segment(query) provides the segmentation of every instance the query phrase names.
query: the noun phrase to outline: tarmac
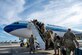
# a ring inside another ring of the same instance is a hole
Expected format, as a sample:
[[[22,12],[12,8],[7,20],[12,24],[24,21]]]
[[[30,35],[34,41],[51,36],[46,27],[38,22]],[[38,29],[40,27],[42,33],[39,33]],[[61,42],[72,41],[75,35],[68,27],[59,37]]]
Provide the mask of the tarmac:
[[[31,54],[29,52],[29,48],[23,47],[19,47],[19,44],[8,44],[4,45],[0,45],[0,55],[49,55],[53,55],[54,54],[54,50],[36,50],[35,53],[31,53]],[[59,54],[61,55],[61,53]],[[82,46],[82,45],[81,44],[81,46]],[[82,48],[81,47],[81,49],[82,49]]]
[[[23,46],[23,48],[19,47],[11,48],[7,47],[9,48],[5,47],[7,48],[0,48],[0,55],[53,55],[54,51],[52,50],[45,50],[47,51],[43,50],[36,50],[35,53],[29,53],[28,48],[24,48]]]
[[[36,50],[35,53],[31,53],[31,54],[29,52],[29,48],[23,47],[19,47],[19,44],[10,44],[8,45],[1,45],[0,48],[0,55],[49,55],[53,55],[54,54],[54,50]]]

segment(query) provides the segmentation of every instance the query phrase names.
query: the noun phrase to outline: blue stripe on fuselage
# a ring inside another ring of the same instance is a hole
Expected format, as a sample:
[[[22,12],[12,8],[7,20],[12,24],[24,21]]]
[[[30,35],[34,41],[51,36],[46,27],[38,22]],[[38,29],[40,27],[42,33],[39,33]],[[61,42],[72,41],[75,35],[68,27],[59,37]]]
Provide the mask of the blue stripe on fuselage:
[[[60,28],[59,28],[55,27],[57,28],[53,27],[46,26],[47,31],[48,30],[57,31],[62,32],[66,32],[67,30]]]
[[[8,33],[17,29],[23,28],[27,28],[27,24],[11,24],[7,26],[3,29],[7,32],[8,32]]]
[[[56,27],[46,26],[46,29],[49,30],[61,32],[66,32],[68,29],[65,28],[65,29],[61,27],[60,29],[60,27]],[[81,32],[73,30],[71,31],[74,32],[76,34],[82,33]]]

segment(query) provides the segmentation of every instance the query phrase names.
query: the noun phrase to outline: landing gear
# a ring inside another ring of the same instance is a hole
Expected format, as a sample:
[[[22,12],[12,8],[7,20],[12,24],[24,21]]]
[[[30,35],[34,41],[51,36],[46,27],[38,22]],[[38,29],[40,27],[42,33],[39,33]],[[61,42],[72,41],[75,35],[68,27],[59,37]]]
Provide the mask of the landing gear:
[[[24,45],[24,38],[22,37],[19,38],[20,42],[20,47],[23,47]]]
[[[22,39],[20,42],[20,47],[23,47],[24,45],[24,43]]]

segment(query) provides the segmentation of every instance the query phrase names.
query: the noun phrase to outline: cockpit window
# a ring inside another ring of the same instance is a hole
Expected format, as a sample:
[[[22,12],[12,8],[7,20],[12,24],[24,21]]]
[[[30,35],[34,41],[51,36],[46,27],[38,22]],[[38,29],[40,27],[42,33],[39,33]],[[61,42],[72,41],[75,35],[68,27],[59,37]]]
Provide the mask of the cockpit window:
[[[24,21],[21,21],[17,22],[12,23],[14,24],[27,24],[29,22]]]
[[[19,22],[15,22],[12,24],[19,24]]]

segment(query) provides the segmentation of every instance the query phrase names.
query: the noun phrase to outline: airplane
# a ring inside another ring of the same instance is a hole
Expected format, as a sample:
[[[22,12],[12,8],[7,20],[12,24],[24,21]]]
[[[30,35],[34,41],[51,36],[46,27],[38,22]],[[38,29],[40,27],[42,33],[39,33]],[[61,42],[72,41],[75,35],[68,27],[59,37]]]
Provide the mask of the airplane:
[[[46,45],[45,47],[44,37],[42,36],[41,36],[40,32],[36,27],[32,21],[18,21],[13,23],[12,23],[4,27],[4,31],[5,31],[10,34],[14,35],[20,38],[20,40],[23,40],[25,38],[29,38],[31,35],[32,33],[33,35],[36,39],[39,44],[39,45],[41,49],[45,49]],[[69,29],[67,28],[55,25],[45,24],[45,29],[48,30],[52,30],[54,32],[52,33],[57,33],[57,35],[60,35],[58,36],[63,37],[64,33]],[[81,34],[81,32],[76,30],[72,30],[73,33],[76,34]]]

